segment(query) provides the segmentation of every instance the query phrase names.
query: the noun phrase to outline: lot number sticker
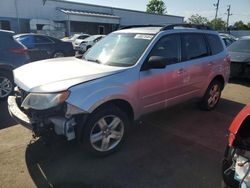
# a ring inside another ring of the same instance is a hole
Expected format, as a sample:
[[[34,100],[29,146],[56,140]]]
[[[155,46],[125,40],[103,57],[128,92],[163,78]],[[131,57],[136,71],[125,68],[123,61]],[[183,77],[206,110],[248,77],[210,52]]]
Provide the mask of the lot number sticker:
[[[137,35],[133,38],[138,39],[151,40],[153,37],[153,35],[137,34]]]

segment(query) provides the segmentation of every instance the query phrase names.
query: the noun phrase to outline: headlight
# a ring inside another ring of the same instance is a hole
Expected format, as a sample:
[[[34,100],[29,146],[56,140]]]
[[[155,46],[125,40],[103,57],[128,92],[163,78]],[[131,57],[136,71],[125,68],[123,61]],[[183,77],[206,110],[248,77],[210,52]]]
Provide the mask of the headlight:
[[[69,95],[69,92],[67,91],[59,93],[30,93],[24,100],[21,106],[26,109],[33,108],[31,109],[39,110],[43,110],[51,108],[56,106],[62,103],[66,100]]]

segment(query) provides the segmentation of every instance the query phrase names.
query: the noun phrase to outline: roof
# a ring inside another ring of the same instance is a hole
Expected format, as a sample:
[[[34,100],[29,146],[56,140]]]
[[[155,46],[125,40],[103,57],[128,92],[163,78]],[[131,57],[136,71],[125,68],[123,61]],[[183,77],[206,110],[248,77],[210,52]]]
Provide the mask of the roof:
[[[158,33],[161,29],[163,27],[136,27],[134,28],[124,29],[116,31],[116,33],[141,33],[154,34]]]
[[[82,5],[93,6],[97,7],[110,8],[118,10],[122,10],[126,11],[137,12],[141,13],[150,14],[162,16],[167,16],[172,17],[183,18],[184,20],[184,16],[179,16],[167,14],[162,14],[150,13],[143,11],[135,10],[120,8],[106,6],[91,4],[79,2],[74,2],[66,0],[48,0],[51,1],[55,1],[59,2],[75,4]]]
[[[5,30],[1,30],[0,28],[0,32],[12,34],[16,33],[13,31]]]
[[[84,16],[91,16],[102,17],[113,18],[120,19],[120,17],[112,15],[113,14],[108,14],[97,12],[92,12],[79,10],[67,9],[63,8],[59,8],[57,9],[66,14],[70,14]]]
[[[200,33],[218,33],[210,28],[210,27],[202,25],[186,24],[170,24],[168,25],[134,25],[133,27],[133,25],[122,28],[119,30],[115,32],[118,33],[136,33],[151,34],[155,34],[161,31],[167,31],[174,30],[179,32],[183,32],[185,29],[185,32],[196,32],[198,31]]]

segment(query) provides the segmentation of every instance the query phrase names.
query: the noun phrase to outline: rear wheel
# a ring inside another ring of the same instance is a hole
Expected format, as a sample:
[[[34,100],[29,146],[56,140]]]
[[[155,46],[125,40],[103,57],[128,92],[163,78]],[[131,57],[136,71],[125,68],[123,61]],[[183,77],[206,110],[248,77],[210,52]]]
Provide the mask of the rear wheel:
[[[206,92],[201,102],[201,108],[204,110],[210,110],[214,109],[217,105],[220,99],[222,90],[222,83],[218,80],[213,80],[208,87]]]
[[[91,153],[97,156],[104,156],[110,154],[119,149],[123,142],[124,142],[127,131],[127,128],[129,124],[129,120],[126,113],[125,113],[119,108],[114,105],[109,105],[101,108],[95,111],[89,118],[85,126],[83,134],[83,146]]]
[[[6,72],[0,71],[0,100],[6,100],[6,99],[13,91],[14,87],[14,83],[12,73],[8,72]]]

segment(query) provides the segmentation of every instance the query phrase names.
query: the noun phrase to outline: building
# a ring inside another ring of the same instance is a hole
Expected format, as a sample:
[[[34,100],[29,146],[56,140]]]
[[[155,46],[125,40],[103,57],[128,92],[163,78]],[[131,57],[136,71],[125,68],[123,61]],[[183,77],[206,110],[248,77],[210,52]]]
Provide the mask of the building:
[[[0,29],[12,30],[17,33],[36,32],[48,32],[52,35],[56,35],[59,37],[79,32],[91,34],[107,34],[123,26],[142,24],[162,24],[183,23],[184,18],[180,16],[166,15],[162,15],[147,13],[142,11],[138,11],[125,9],[94,5],[82,3],[71,2],[64,0],[2,0],[0,3]]]

